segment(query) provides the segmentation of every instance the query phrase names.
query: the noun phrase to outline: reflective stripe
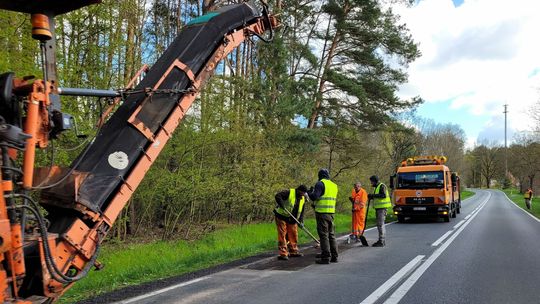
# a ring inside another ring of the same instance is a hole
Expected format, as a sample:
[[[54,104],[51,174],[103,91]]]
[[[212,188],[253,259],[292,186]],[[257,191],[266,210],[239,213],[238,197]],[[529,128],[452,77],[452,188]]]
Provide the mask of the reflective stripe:
[[[320,200],[330,200],[335,201],[336,199],[337,198],[329,197],[320,197]]]
[[[296,202],[296,193],[295,189],[290,189],[290,192],[288,200],[285,206],[284,206],[292,215],[292,212],[295,206]],[[297,217],[298,215],[299,217],[302,212],[305,201],[305,197],[303,195],[299,203]],[[290,216],[283,208],[279,207],[275,209],[277,213],[286,217],[290,217]]]
[[[325,188],[323,195],[315,202],[315,212],[320,213],[328,213],[332,214],[335,213],[335,208],[337,197],[338,191],[338,187],[335,183],[328,179],[321,179],[321,182],[324,184]]]
[[[388,190],[388,189],[385,185],[385,193],[386,197],[382,199],[380,198],[374,198],[374,204],[373,204],[375,209],[391,208],[392,207],[391,200]],[[383,186],[383,183],[379,183],[376,188],[374,192],[374,194],[379,194],[379,191],[382,184]]]

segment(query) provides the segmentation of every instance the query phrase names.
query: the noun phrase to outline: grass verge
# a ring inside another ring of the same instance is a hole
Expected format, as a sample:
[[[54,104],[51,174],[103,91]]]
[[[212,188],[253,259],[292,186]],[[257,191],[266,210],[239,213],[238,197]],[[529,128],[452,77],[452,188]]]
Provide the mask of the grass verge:
[[[472,196],[475,195],[475,192],[466,190],[463,190],[461,193],[461,200],[463,200]]]
[[[125,287],[183,274],[269,251],[275,250],[277,255],[277,236],[275,224],[271,222],[232,227],[212,232],[201,239],[194,241],[160,241],[144,244],[104,244],[99,259],[106,267],[98,272],[93,271],[85,278],[75,284],[62,298],[61,303],[71,303]],[[335,214],[336,233],[344,233],[350,231],[351,214]],[[306,227],[316,236],[316,226],[314,218],[305,220]],[[375,216],[373,208],[370,208],[368,219],[368,227],[375,225]],[[299,243],[307,243],[311,241],[303,232],[299,231]],[[388,222],[396,220],[390,213],[387,218]]]
[[[535,217],[540,218],[540,199],[536,197],[533,196],[533,198],[531,204],[531,208],[529,211],[526,207],[524,198],[524,194],[520,193],[518,189],[511,188],[509,189],[505,189],[501,191],[505,192],[508,197],[521,208],[535,216]]]

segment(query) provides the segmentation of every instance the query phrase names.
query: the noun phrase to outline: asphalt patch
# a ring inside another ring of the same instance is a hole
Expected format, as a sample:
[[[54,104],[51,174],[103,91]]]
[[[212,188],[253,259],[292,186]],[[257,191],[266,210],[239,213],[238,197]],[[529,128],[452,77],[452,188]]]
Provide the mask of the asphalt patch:
[[[258,261],[241,267],[242,269],[257,270],[270,270],[293,271],[298,271],[316,263],[316,254],[320,253],[320,249],[313,246],[300,248],[300,252],[305,256],[299,257],[290,257],[289,260],[278,260],[277,257]],[[347,250],[354,248],[362,247],[361,243],[353,242],[349,244],[342,240],[338,240],[338,253],[341,253]]]

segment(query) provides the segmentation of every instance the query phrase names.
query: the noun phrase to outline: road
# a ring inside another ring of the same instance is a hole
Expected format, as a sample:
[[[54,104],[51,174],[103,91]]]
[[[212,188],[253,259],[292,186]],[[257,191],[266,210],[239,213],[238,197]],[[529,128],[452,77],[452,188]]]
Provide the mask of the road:
[[[493,190],[478,190],[476,195],[462,202],[462,212],[449,223],[429,221],[419,221],[403,223],[392,223],[387,226],[387,246],[383,248],[363,247],[356,244],[346,245],[340,241],[340,263],[325,265],[314,264],[314,248],[303,248],[306,256],[285,262],[270,258],[239,267],[201,277],[118,302],[116,303],[221,303],[275,304],[280,303],[454,303],[540,303],[540,296],[537,291],[540,280],[540,222],[510,202],[502,192]],[[370,244],[376,240],[377,230],[373,229],[365,232]]]

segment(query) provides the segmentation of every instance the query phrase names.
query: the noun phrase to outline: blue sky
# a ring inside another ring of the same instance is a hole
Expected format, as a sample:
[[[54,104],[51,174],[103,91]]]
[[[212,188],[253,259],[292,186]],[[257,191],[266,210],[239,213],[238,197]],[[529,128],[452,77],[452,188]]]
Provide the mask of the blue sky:
[[[515,133],[531,130],[535,123],[527,112],[540,100],[540,39],[536,39],[540,26],[538,15],[540,8],[540,0],[515,0],[511,2],[504,0],[420,0],[412,7],[398,7],[393,10],[402,17],[400,21],[407,25],[413,38],[419,45],[422,56],[408,67],[409,82],[401,87],[399,94],[402,98],[421,97],[427,102],[418,108],[417,112],[420,116],[444,123],[449,122],[459,124],[465,131],[469,148],[479,142],[504,142],[504,123],[503,104],[508,103],[508,132],[510,141]]]

